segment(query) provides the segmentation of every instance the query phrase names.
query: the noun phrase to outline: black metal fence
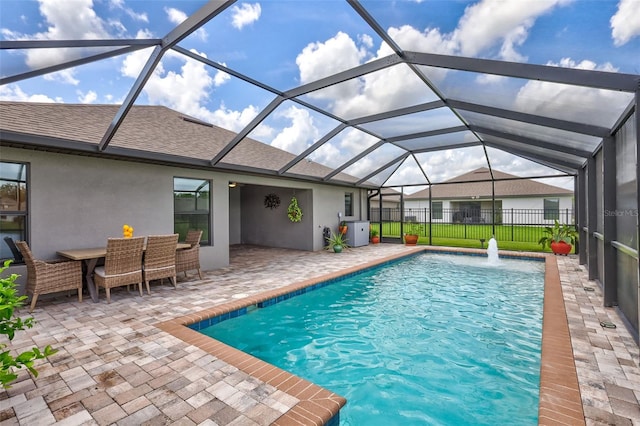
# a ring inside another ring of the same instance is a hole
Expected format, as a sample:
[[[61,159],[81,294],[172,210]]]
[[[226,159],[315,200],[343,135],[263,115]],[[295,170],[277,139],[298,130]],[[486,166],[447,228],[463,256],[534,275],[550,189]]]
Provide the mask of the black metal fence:
[[[440,209],[430,212],[428,208],[416,209],[405,209],[403,213],[399,208],[371,208],[369,219],[372,224],[382,224],[381,237],[399,237],[410,230],[416,232],[423,237],[486,240],[494,236],[501,241],[536,242],[542,237],[544,227],[553,225],[555,220],[564,223],[575,224],[573,209],[555,210],[533,209],[473,209],[469,210],[449,209]]]

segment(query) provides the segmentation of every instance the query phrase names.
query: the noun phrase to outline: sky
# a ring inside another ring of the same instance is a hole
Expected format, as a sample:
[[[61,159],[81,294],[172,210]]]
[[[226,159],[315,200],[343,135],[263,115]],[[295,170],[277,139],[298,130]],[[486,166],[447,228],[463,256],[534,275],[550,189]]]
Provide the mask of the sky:
[[[623,73],[640,74],[640,0],[404,0],[362,0],[362,4],[401,47],[408,50]],[[393,53],[346,2],[337,0],[275,1],[237,2],[180,43],[181,47],[279,90],[287,90]],[[161,38],[203,5],[204,1],[120,0],[1,0],[0,5],[0,40],[21,40],[131,38]],[[236,132],[243,128],[274,98],[274,94],[173,51],[164,56],[135,103],[141,105],[162,105]],[[559,89],[557,85],[425,68],[430,79],[446,94],[476,102],[483,99],[493,106],[506,107],[567,119],[611,125],[630,98],[618,94],[579,88]],[[0,100],[102,104],[122,103],[151,52],[147,49],[42,76],[0,86]],[[404,65],[305,95],[304,100],[342,117],[351,118],[437,99]],[[287,101],[248,136],[297,155],[337,125],[337,121]],[[421,154],[418,161],[434,181],[441,181],[488,164],[481,149],[477,147]],[[88,55],[87,49],[34,49],[27,51],[0,50],[0,73],[5,77]],[[311,159],[332,167],[342,164],[346,154],[358,153],[378,140],[360,131],[345,131],[312,155]],[[518,175],[546,175],[558,172],[497,150],[488,149],[492,168]],[[386,147],[346,170],[360,178],[403,152],[400,148]],[[401,182],[420,174],[418,165],[406,163],[389,182]],[[422,119],[441,123],[456,122],[446,111]],[[398,122],[378,123],[376,129],[392,134]],[[603,113],[601,104],[615,105],[610,115]],[[565,179],[554,184],[571,188],[573,179]],[[594,145],[598,141],[578,140],[567,143]],[[376,177],[383,183],[390,172]],[[463,81],[474,83],[470,92]],[[543,94],[554,94],[552,103]],[[471,136],[461,135],[461,142]]]

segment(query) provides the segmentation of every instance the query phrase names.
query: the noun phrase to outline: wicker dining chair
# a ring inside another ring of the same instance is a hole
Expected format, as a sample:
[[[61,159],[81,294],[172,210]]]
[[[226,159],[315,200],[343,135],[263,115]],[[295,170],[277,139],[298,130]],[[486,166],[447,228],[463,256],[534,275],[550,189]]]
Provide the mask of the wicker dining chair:
[[[148,295],[150,292],[150,287],[149,282],[157,279],[161,280],[165,278],[169,278],[174,287],[177,288],[176,281],[176,251],[179,234],[171,235],[152,235],[147,237],[147,244],[144,256],[143,268],[144,279]]]
[[[21,253],[27,267],[27,294],[31,294],[31,302],[29,312],[33,312],[39,295],[53,293],[67,290],[77,290],[78,294],[78,301],[82,302],[82,265],[80,261],[47,261],[35,259],[28,245],[25,241],[16,241],[15,243]]]
[[[94,281],[98,289],[103,286],[106,292],[107,302],[110,303],[110,289],[116,287],[133,284],[138,284],[140,296],[143,296],[142,285],[143,280],[142,265],[142,258],[143,254],[145,237],[134,237],[130,238],[108,238],[105,260],[104,266],[96,267],[94,271]]]
[[[190,248],[176,251],[176,272],[184,272],[186,278],[187,276],[188,278],[187,271],[193,270],[197,270],[200,279],[202,280],[203,278],[200,265],[199,251],[201,238],[203,231],[201,230],[189,230],[184,243],[191,244]]]

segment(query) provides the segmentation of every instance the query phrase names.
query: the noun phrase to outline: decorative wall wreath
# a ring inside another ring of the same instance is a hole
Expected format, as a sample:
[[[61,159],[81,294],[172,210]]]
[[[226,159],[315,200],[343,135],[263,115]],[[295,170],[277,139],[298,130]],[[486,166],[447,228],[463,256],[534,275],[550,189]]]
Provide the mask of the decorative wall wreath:
[[[264,201],[265,208],[268,208],[273,209],[279,207],[281,203],[280,199],[278,195],[274,193],[269,193],[271,194],[266,195]]]
[[[294,195],[292,198],[287,210],[288,218],[293,222],[300,222],[302,218],[303,214],[300,208],[299,208],[297,199]]]

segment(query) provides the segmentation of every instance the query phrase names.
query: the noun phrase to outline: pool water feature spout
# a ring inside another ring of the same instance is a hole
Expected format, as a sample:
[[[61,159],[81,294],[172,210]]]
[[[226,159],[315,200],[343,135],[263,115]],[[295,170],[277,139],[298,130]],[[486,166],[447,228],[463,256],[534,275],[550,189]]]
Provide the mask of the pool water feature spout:
[[[496,265],[500,263],[498,252],[498,247],[497,242],[494,237],[493,237],[489,240],[487,249],[488,263],[491,265]]]

